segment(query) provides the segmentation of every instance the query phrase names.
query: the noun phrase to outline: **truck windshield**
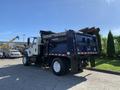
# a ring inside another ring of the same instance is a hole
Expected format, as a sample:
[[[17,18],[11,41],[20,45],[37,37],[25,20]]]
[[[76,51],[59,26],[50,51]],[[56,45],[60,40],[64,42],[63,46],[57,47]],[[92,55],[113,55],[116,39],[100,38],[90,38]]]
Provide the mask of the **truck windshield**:
[[[35,37],[30,37],[30,43],[29,41],[30,45],[32,45],[37,43],[37,38]]]
[[[77,51],[84,52],[96,52],[97,51],[96,42],[96,37],[92,36],[93,35],[89,36],[80,34],[76,34],[76,39]]]

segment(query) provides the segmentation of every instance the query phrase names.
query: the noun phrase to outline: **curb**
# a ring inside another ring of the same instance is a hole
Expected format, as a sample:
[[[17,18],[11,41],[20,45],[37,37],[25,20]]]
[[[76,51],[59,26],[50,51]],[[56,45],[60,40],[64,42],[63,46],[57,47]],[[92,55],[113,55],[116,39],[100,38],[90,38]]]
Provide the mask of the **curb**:
[[[107,70],[103,70],[94,68],[86,68],[84,69],[89,70],[101,72],[110,74],[119,75],[120,75],[120,72],[111,71]]]

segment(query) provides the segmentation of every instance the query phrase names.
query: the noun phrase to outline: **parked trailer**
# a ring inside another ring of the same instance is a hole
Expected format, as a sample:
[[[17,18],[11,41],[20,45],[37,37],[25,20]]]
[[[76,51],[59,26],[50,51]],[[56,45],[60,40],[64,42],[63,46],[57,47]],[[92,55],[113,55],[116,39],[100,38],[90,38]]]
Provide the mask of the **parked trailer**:
[[[84,70],[82,69],[87,66],[89,61],[93,60],[95,64],[94,58],[98,53],[98,47],[96,37],[95,35],[88,34],[82,33],[79,31],[77,32],[73,30],[69,30],[61,33],[56,33],[49,31],[40,31],[40,36],[42,37],[34,37],[28,38],[28,46],[26,50],[25,51],[23,59],[23,63],[26,67],[27,66],[31,65],[31,63],[35,63],[37,65],[42,65],[46,66],[51,67],[52,70],[55,75],[63,75],[70,71],[73,73],[77,73]],[[31,43],[31,39],[33,39],[32,41]]]

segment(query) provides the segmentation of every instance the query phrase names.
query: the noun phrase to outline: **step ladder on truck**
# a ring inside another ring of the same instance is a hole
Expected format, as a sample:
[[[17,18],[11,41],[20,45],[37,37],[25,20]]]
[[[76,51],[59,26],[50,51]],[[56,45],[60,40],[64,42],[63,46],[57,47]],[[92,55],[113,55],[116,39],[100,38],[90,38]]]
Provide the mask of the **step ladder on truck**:
[[[92,31],[91,29],[87,29],[83,30],[83,29],[78,31],[70,30],[63,32],[59,33],[55,33],[50,31],[40,31],[40,37],[34,37],[28,38],[27,44],[27,48],[25,50],[23,60],[23,64],[26,66],[28,66],[32,64],[33,63],[37,65],[46,66],[51,68],[53,73],[58,76],[66,74],[69,70],[70,71],[73,73],[77,73],[83,71],[83,67],[84,69],[88,64],[89,60],[91,63],[91,60],[94,64],[91,64],[93,68],[95,65],[95,63],[94,56],[95,58],[98,54],[99,53],[97,40],[95,35],[93,33],[97,31],[97,30],[95,27]],[[90,32],[85,32],[83,31],[87,30]]]

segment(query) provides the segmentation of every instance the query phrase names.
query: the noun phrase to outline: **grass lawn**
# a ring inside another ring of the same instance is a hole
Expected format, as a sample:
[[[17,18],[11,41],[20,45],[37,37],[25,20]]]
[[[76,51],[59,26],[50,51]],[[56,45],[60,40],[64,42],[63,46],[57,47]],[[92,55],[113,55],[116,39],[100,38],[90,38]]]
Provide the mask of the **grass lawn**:
[[[104,70],[108,70],[120,72],[120,60],[113,59],[103,58],[101,59],[96,59],[96,68]]]

